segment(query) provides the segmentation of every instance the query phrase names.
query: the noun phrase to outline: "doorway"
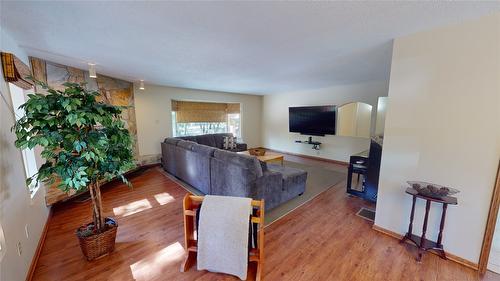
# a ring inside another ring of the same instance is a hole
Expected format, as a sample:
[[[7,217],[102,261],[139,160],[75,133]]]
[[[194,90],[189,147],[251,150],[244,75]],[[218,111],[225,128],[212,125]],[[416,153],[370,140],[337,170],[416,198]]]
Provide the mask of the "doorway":
[[[480,274],[484,274],[488,269],[494,272],[500,273],[500,217],[498,215],[500,204],[500,160],[499,163],[495,184],[491,201],[482,247],[479,261],[478,270]]]
[[[488,262],[487,269],[500,274],[500,216],[497,215],[496,227],[495,228],[490,252]]]

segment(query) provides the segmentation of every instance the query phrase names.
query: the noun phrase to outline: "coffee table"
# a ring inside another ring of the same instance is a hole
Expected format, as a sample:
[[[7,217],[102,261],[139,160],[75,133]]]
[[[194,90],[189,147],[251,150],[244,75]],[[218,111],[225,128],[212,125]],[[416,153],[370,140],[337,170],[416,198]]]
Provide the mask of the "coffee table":
[[[267,151],[266,151],[265,155],[261,156],[259,156],[251,155],[248,150],[246,151],[238,152],[238,153],[247,155],[254,156],[259,160],[263,162],[270,163],[280,163],[283,167],[284,155],[275,152]]]

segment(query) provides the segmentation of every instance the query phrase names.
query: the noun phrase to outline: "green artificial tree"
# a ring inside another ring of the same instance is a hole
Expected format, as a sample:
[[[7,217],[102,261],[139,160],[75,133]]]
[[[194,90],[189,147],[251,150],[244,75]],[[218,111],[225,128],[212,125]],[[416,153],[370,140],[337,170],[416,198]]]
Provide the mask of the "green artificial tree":
[[[79,192],[89,189],[92,201],[93,218],[94,230],[88,234],[100,233],[106,230],[102,209],[100,182],[117,177],[130,186],[123,174],[134,167],[131,137],[120,117],[123,107],[114,106],[97,101],[99,92],[86,89],[85,84],[65,83],[64,91],[52,89],[45,83],[36,80],[35,83],[46,90],[47,94],[37,93],[28,95],[29,99],[20,107],[25,110],[25,115],[17,121],[13,128],[17,137],[15,144],[20,149],[31,149],[38,145],[43,148],[41,155],[45,162],[34,176],[27,179],[27,186],[33,181],[51,184],[58,181],[58,188],[65,192],[72,190]]]

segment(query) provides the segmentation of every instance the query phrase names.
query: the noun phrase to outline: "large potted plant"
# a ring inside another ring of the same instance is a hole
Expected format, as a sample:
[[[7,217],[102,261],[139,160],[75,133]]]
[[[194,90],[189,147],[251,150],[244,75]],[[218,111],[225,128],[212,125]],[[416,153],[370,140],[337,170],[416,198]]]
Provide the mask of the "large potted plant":
[[[38,145],[42,147],[41,156],[45,159],[45,163],[39,169],[37,174],[27,180],[27,186],[34,181],[49,184],[57,183],[57,187],[66,193],[72,190],[79,192],[89,190],[92,202],[93,221],[77,229],[77,234],[83,253],[89,261],[113,251],[116,237],[117,223],[112,219],[103,217],[100,183],[117,177],[130,186],[123,174],[134,167],[131,138],[129,133],[120,117],[123,108],[96,101],[100,92],[88,90],[84,84],[66,83],[64,91],[52,89],[45,83],[34,81],[40,86],[46,90],[46,94],[38,93],[30,94],[26,103],[21,106],[25,111],[25,115],[17,121],[13,128],[17,137],[15,144],[20,149],[33,148]]]

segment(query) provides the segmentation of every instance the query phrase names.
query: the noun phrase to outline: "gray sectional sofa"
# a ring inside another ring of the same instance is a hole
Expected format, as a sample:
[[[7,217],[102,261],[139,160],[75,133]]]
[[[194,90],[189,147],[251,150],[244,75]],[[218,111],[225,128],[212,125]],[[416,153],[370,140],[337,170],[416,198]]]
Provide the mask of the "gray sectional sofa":
[[[223,145],[224,137],[233,137],[233,133],[218,133],[214,134],[209,134],[193,136],[177,137],[180,139],[195,142],[199,144],[200,144],[221,149],[223,148]],[[228,151],[238,152],[247,150],[247,144],[243,143],[237,143],[237,147],[235,149],[231,149]]]
[[[252,156],[245,155],[177,138],[167,138],[161,143],[162,155],[162,167],[169,173],[197,189],[204,194],[246,197],[256,199],[265,199],[266,210],[270,210],[287,201],[302,194],[305,190],[307,172],[297,169],[264,163]]]

